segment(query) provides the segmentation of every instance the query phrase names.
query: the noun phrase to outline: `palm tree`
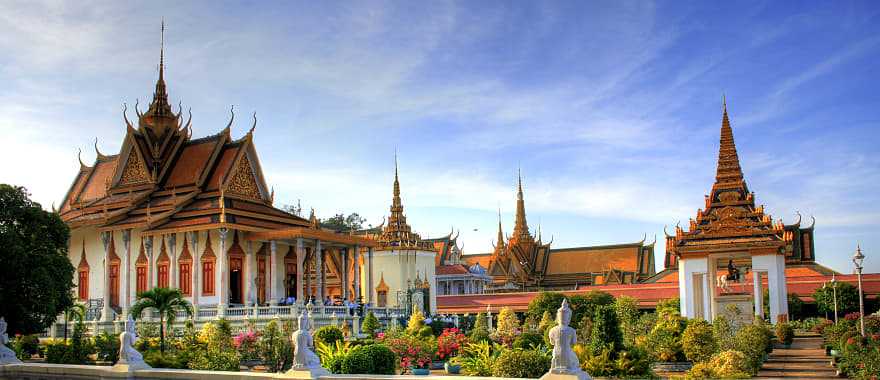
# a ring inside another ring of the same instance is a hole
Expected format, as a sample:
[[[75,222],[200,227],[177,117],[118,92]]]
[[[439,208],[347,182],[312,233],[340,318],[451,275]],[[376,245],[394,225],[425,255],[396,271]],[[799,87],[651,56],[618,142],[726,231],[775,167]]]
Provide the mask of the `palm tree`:
[[[83,322],[85,318],[86,312],[86,308],[85,304],[79,302],[75,302],[68,307],[68,308],[64,310],[64,338],[66,342],[68,335],[68,320],[74,319],[78,322]]]
[[[193,312],[192,305],[184,299],[183,295],[180,289],[161,288],[155,288],[150,290],[137,294],[137,301],[131,308],[130,312],[134,319],[138,319],[145,309],[155,309],[159,315],[160,321],[160,352],[164,355],[165,322],[170,326],[173,322],[179,309],[185,311],[188,316],[192,316]]]

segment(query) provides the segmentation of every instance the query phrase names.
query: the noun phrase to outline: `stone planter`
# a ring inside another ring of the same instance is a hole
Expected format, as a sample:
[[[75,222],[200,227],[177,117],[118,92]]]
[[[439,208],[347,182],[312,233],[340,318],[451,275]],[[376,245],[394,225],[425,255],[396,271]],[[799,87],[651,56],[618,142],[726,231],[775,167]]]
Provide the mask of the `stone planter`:
[[[411,372],[413,375],[422,376],[430,375],[430,369],[426,368],[411,368]]]
[[[456,364],[452,364],[448,362],[444,363],[444,368],[447,374],[451,374],[451,375],[455,374],[459,374],[461,369],[461,366]]]
[[[655,362],[652,366],[652,370],[656,372],[686,372],[692,368],[693,364],[692,362]]]

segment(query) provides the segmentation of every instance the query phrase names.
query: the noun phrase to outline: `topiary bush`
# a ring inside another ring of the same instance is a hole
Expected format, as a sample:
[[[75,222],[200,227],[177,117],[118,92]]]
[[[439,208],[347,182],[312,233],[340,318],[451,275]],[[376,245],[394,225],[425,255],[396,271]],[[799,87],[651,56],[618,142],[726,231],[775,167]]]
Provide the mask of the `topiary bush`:
[[[518,349],[535,349],[539,347],[544,344],[544,340],[540,333],[531,331],[526,331],[519,335],[513,342],[513,348]]]
[[[316,345],[319,342],[326,344],[329,346],[333,346],[337,343],[335,342],[344,340],[344,335],[341,329],[337,327],[333,326],[324,326],[315,331],[314,336],[314,341]]]
[[[423,327],[419,329],[416,335],[420,338],[430,338],[434,336],[434,329],[430,326],[423,326]]]
[[[677,314],[664,313],[659,315],[657,322],[645,340],[644,346],[658,361],[671,362],[684,360],[684,356],[681,343],[681,336],[686,326],[686,320]]]
[[[696,362],[704,362],[709,361],[718,349],[718,345],[715,339],[712,326],[706,320],[698,319],[689,322],[682,335],[682,349],[686,358],[691,361]]]
[[[379,344],[373,344],[371,345],[357,346],[342,360],[341,367],[341,373],[348,374],[369,374],[392,375],[395,373],[397,360],[395,354],[386,346]]]
[[[469,341],[473,342],[488,341],[490,340],[490,335],[488,329],[487,319],[487,315],[483,313],[478,313],[475,318],[473,326],[468,335]]]
[[[792,343],[794,336],[794,328],[790,324],[786,323],[777,323],[775,330],[776,339],[782,344],[788,346]]]
[[[734,341],[735,350],[744,354],[744,363],[748,373],[755,374],[760,368],[764,358],[768,345],[771,345],[767,332],[760,326],[755,324],[751,324],[743,327],[735,334]]]
[[[492,376],[498,377],[517,378],[539,378],[550,370],[551,357],[545,352],[534,350],[517,350],[505,349],[495,361],[492,370]]]
[[[381,327],[381,325],[377,318],[372,311],[369,311],[362,324],[362,331],[370,337],[374,337],[376,333]]]
[[[614,354],[623,348],[623,336],[617,318],[616,311],[612,305],[598,306],[593,313],[589,347],[593,354],[597,354],[607,347],[611,349]]]
[[[744,354],[738,351],[728,350],[715,355],[710,361],[695,364],[686,375],[686,379],[715,379],[719,378],[728,379],[737,379],[750,378],[746,364],[746,358]]]

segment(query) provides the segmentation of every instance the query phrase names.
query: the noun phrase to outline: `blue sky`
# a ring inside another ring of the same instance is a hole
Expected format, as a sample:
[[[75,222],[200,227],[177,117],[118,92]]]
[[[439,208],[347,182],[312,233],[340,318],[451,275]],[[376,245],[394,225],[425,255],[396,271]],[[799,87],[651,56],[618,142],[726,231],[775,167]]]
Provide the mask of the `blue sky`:
[[[148,102],[156,79],[160,19],[166,18],[166,74],[171,100],[192,108],[195,137],[215,133],[226,125],[230,104],[240,111],[232,134],[242,136],[251,125],[244,116],[257,111],[256,143],[267,180],[275,188],[277,205],[299,200],[323,217],[356,210],[378,225],[390,204],[394,149],[398,149],[404,206],[414,229],[426,236],[444,235],[453,227],[459,229],[466,254],[490,251],[500,206],[505,230],[512,230],[517,166],[522,168],[528,217],[533,230],[541,223],[545,241],[553,237],[555,247],[621,243],[659,236],[657,261],[662,263],[663,227],[693,217],[714,179],[723,92],[726,96],[747,183],[772,216],[793,223],[796,211],[816,218],[818,260],[842,272],[851,272],[850,257],[860,242],[870,271],[880,271],[880,213],[878,139],[880,99],[880,6],[873,2],[660,2],[640,1],[550,2],[367,2],[198,2],[3,3],[0,8],[0,132],[2,139],[0,181],[25,185],[45,207],[61,200],[77,169],[76,151],[82,147],[84,160],[94,160],[93,139],[105,154],[117,152],[125,131],[121,103]]]

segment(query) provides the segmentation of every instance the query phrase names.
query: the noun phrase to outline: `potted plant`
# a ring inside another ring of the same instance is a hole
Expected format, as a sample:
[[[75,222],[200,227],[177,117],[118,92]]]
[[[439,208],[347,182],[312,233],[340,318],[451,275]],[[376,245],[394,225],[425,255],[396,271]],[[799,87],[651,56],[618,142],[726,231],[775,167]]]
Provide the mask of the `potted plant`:
[[[775,334],[777,339],[786,349],[790,348],[794,337],[794,329],[790,324],[782,322],[777,324]]]
[[[446,328],[437,339],[437,351],[435,355],[438,359],[445,362],[443,367],[446,371],[447,374],[459,374],[462,367],[453,360],[458,355],[459,351],[467,342],[467,338],[458,328]]]

